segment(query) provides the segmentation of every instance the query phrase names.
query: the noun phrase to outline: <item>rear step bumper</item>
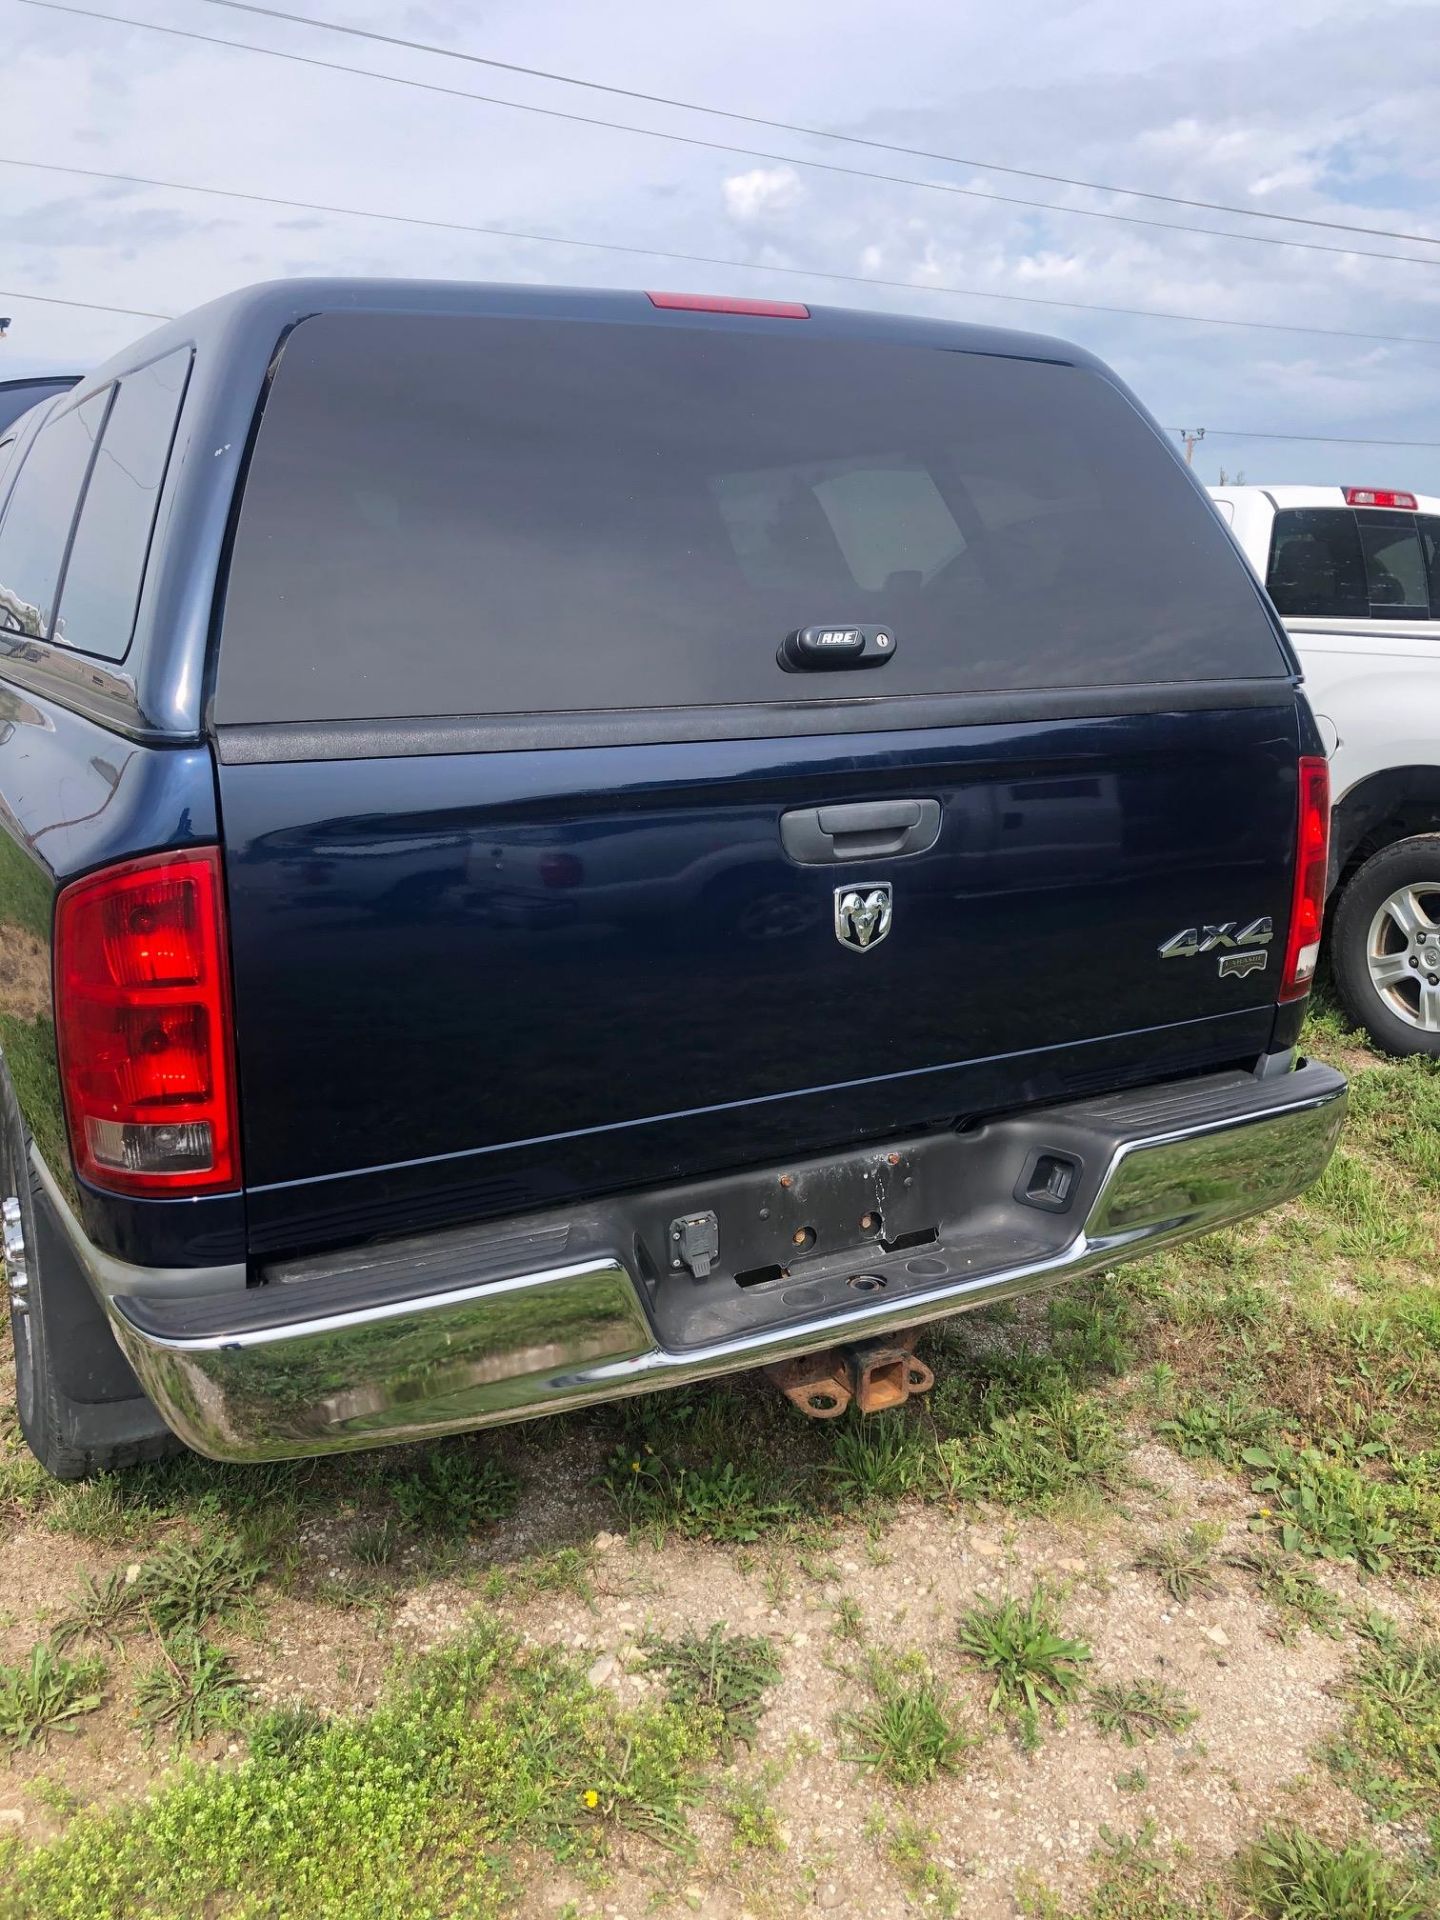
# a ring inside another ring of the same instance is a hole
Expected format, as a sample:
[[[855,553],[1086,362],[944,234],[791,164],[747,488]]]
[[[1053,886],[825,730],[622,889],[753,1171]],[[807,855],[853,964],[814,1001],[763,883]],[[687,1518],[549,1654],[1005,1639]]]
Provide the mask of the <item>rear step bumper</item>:
[[[1114,1265],[1268,1208],[1300,1192],[1326,1168],[1345,1114],[1346,1084],[1341,1074],[1313,1062],[1269,1081],[1236,1072],[1029,1112],[963,1133],[936,1134],[605,1204],[591,1212],[366,1248],[273,1271],[261,1287],[177,1295],[173,1272],[148,1289],[144,1269],[91,1269],[121,1346],[165,1421],[193,1448],[218,1460],[249,1461],[319,1454],[486,1426],[782,1361],[843,1340],[870,1338]],[[698,1212],[714,1212],[720,1248],[709,1273],[647,1254],[673,1222]],[[789,1268],[753,1260],[798,1245]]]

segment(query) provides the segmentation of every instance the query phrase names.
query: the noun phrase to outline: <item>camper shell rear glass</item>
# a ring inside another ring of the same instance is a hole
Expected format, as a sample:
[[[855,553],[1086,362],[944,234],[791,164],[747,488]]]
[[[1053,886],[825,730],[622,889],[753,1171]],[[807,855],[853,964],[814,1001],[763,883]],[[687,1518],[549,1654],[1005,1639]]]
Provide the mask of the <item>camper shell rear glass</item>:
[[[292,330],[279,359],[248,468],[228,572],[214,716],[222,724],[542,713],[1276,677],[1291,670],[1249,575],[1202,497],[1125,394],[1090,368],[923,345],[807,334],[804,322],[736,326],[360,312],[318,314]],[[789,633],[812,626],[886,629],[894,649],[874,671],[784,672],[776,652]]]

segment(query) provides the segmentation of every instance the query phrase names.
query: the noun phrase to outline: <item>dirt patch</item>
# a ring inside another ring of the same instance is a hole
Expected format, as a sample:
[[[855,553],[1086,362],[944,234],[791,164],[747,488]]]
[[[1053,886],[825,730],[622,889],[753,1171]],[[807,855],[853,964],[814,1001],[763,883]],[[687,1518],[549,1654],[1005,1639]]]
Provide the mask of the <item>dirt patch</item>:
[[[52,1007],[51,981],[46,947],[32,932],[12,922],[6,922],[0,942],[0,1013],[28,1023],[50,1018]]]

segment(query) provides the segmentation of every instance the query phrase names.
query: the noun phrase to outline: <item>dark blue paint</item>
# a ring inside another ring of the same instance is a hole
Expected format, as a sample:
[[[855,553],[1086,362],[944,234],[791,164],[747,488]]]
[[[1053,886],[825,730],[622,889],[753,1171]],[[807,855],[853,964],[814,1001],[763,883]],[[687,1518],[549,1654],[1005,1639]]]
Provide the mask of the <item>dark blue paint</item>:
[[[1256,1058],[1270,1041],[1279,938],[1265,974],[1221,980],[1215,959],[1160,963],[1158,943],[1196,919],[1286,918],[1294,827],[1296,718],[1292,707],[805,739],[222,767],[251,1215],[257,1246],[297,1245],[553,1204],[565,1198],[992,1112],[1092,1087]],[[780,851],[778,817],[788,807],[912,793],[942,800],[942,834],[927,854],[844,867],[799,867]],[[882,948],[857,956],[833,938],[833,888],[874,876],[895,884],[895,929]]]

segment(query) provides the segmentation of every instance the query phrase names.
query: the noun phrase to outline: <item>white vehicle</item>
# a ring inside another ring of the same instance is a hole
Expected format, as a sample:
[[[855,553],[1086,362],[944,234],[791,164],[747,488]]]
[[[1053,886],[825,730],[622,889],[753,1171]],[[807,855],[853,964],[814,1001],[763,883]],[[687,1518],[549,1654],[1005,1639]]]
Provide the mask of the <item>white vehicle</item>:
[[[1269,592],[1304,669],[1307,695],[1330,749],[1333,815],[1330,880],[1330,946],[1336,986],[1350,1016],[1390,1053],[1440,1055],[1440,498],[1380,488],[1242,485],[1210,489],[1216,506]]]

